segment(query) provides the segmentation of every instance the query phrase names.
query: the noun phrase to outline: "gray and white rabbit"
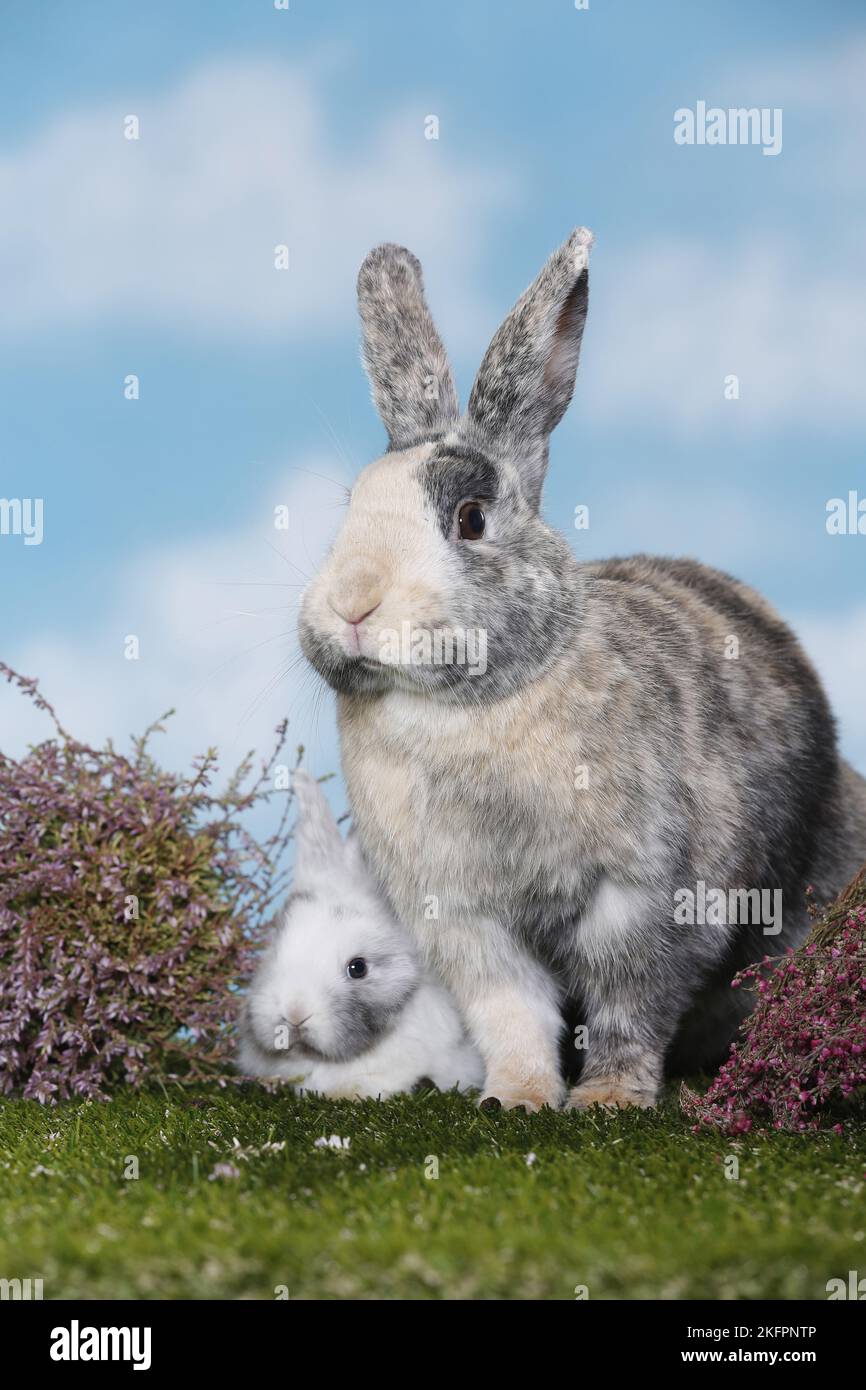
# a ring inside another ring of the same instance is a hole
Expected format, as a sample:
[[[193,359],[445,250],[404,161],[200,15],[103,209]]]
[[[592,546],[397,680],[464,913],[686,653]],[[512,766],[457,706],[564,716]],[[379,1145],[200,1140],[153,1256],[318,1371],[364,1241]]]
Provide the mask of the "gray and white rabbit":
[[[344,842],[319,784],[305,771],[297,770],[292,781],[298,805],[293,892],[272,939],[259,962],[244,1005],[237,1068],[246,1075],[289,1081],[300,1088],[336,1097],[384,1097],[410,1089],[424,1077],[442,1089],[479,1087],[485,1071],[450,995],[422,966],[411,937],[398,925],[367,870],[355,835]]]
[[[676,1058],[693,1068],[722,1054],[749,999],[728,984],[741,963],[798,943],[806,933],[805,885],[827,901],[866,858],[866,783],[838,756],[834,722],[818,677],[789,629],[760,596],[735,579],[688,559],[639,557],[583,564],[538,514],[550,437],[571,399],[587,307],[590,234],[581,227],[554,253],[490,342],[462,416],[445,353],[424,299],[420,264],[407,250],[388,244],[369,253],[358,278],[364,357],[389,450],[359,475],[334,548],[303,598],[299,632],[307,657],[336,692],[343,760],[353,814],[365,855],[395,910],[458,999],[486,1064],[485,1091],[506,1106],[654,1104],[666,1065]],[[758,889],[782,892],[783,918],[767,935],[762,920],[683,922],[677,905],[704,885],[753,905]],[[581,1080],[566,1096],[558,1055],[563,1013],[576,1008],[586,1027]],[[485,663],[423,660],[436,632],[487,634]],[[405,630],[422,659],[395,658],[394,634]]]

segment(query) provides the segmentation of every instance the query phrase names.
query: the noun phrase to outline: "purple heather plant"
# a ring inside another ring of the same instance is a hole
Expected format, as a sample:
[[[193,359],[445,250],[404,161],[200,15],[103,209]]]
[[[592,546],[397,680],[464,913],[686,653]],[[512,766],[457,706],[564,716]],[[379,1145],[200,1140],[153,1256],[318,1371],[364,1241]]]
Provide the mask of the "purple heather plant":
[[[107,1098],[112,1087],[159,1078],[202,1080],[228,1075],[239,983],[249,974],[256,945],[286,887],[285,854],[291,796],[286,791],[274,834],[260,843],[243,825],[243,814],[273,794],[273,769],[286,737],[286,723],[278,727],[275,752],[256,770],[250,753],[219,794],[213,789],[218,757],[213,749],[195,760],[190,773],[174,774],[160,768],[149,753],[149,739],[164,726],[157,720],[124,756],[111,745],[96,750],[69,736],[35,683],[0,662],[0,673],[52,718],[56,733],[17,761],[0,752],[0,1094],[21,1094],[48,1104],[73,1096]]]
[[[843,1133],[843,1117],[862,1108],[866,1099],[866,867],[818,920],[805,946],[781,959],[769,957],[737,974],[732,987],[756,989],[758,997],[755,1009],[742,1026],[742,1042],[733,1045],[728,1059],[703,1097],[683,1086],[681,1100],[685,1113],[696,1120],[695,1131],[710,1127],[727,1134],[741,1134],[753,1129],[812,1130],[829,1127]]]

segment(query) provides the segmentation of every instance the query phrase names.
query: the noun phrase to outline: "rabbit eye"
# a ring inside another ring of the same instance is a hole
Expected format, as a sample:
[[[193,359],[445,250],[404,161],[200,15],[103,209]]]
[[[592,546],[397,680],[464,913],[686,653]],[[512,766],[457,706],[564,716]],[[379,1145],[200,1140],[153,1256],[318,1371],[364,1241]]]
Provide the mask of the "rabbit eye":
[[[368,972],[368,965],[364,958],[359,957],[351,959],[347,966],[347,974],[350,979],[360,979],[365,977]]]
[[[478,501],[468,501],[461,505],[458,512],[458,530],[460,538],[472,541],[480,539],[484,535],[486,521],[484,511]]]

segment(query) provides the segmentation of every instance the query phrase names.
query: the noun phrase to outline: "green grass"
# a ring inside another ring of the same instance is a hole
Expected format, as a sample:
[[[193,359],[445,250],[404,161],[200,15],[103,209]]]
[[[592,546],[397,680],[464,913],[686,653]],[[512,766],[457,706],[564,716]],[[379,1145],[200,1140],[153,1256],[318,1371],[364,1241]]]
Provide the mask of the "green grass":
[[[292,1298],[573,1299],[576,1285],[587,1285],[590,1298],[824,1298],[827,1279],[866,1265],[866,1124],[844,1136],[750,1136],[734,1141],[692,1135],[671,1100],[652,1113],[486,1114],[455,1095],[412,1096],[382,1104],[329,1102],[244,1088],[123,1094],[110,1103],[68,1103],[51,1110],[20,1100],[0,1104],[0,1277],[43,1277],[45,1298],[274,1298],[276,1286],[286,1285]],[[314,1140],[334,1133],[352,1139],[348,1151],[317,1150]],[[233,1163],[240,1176],[208,1179],[217,1163]],[[740,1179],[727,1181],[723,1159],[738,1157]],[[139,1178],[123,1178],[128,1155],[138,1158]],[[235,1138],[248,1156],[234,1154]]]

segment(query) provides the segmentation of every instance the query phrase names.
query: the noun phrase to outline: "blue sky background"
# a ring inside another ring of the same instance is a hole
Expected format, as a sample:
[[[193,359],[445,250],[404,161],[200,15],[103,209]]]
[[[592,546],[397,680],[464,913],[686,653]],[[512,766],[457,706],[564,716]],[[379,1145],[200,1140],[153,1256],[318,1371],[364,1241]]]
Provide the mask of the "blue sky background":
[[[340,485],[384,443],[359,364],[353,281],[362,256],[378,240],[403,240],[423,259],[430,301],[465,394],[490,335],[551,250],[580,222],[594,228],[590,315],[575,403],[555,436],[544,510],[585,556],[640,550],[693,554],[759,586],[801,633],[831,688],[847,753],[866,772],[866,536],[828,536],[826,501],[866,487],[863,446],[866,327],[864,149],[866,138],[866,15],[857,0],[729,0],[723,5],[592,1],[585,13],[568,0],[440,0],[434,7],[297,0],[283,13],[268,0],[38,5],[8,2],[0,30],[0,497],[44,497],[45,537],[40,547],[0,536],[2,658],[40,680],[70,727],[89,739],[122,738],[171,704],[179,709],[161,755],[175,765],[211,742],[232,762],[286,714],[316,773],[337,765],[331,702],[300,667],[280,675],[293,653],[296,594],[339,521]],[[783,151],[773,159],[756,147],[680,147],[673,142],[673,111],[696,104],[783,108]],[[2,746],[17,752],[46,725],[7,690],[0,697]],[[141,660],[125,661],[122,641],[132,632],[141,638]],[[290,531],[274,532],[272,508],[290,506]],[[290,271],[273,270],[274,245],[290,246]],[[576,504],[590,506],[590,531],[572,529]],[[740,376],[740,400],[724,400],[725,374]],[[123,399],[126,374],[140,376],[141,399]],[[139,116],[140,140],[123,139],[123,118]],[[439,116],[439,141],[423,138],[427,115]]]

